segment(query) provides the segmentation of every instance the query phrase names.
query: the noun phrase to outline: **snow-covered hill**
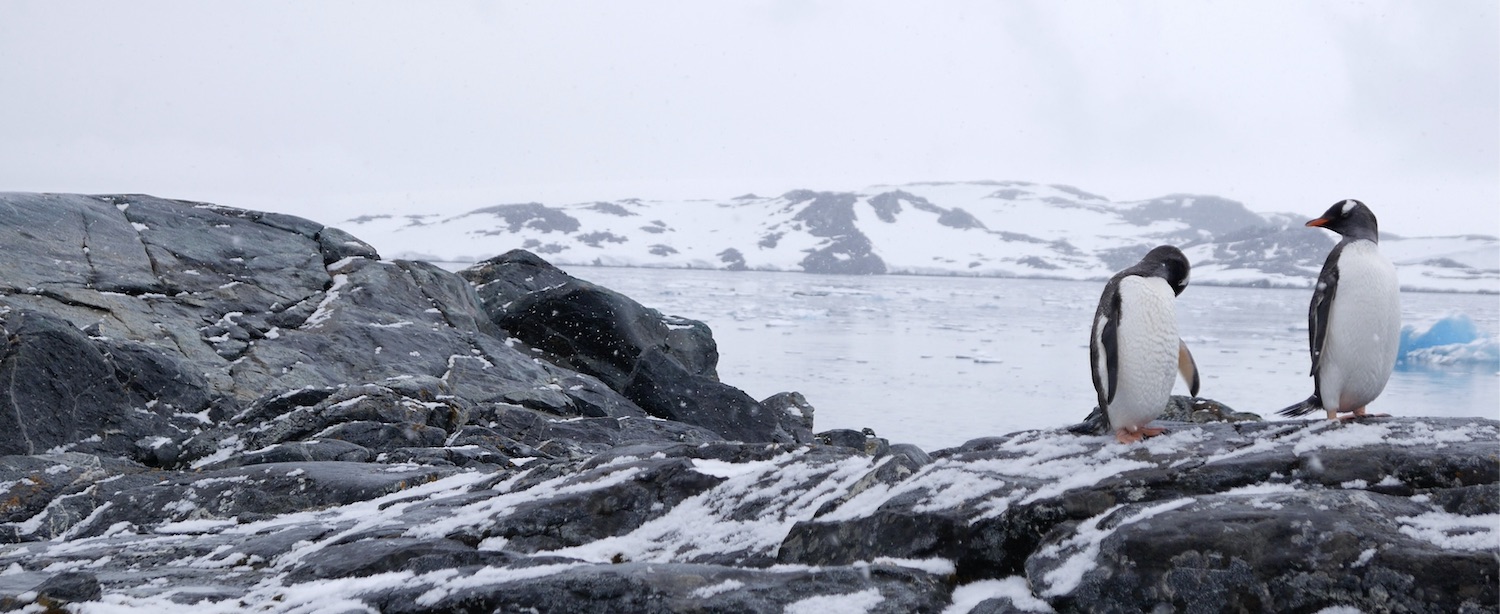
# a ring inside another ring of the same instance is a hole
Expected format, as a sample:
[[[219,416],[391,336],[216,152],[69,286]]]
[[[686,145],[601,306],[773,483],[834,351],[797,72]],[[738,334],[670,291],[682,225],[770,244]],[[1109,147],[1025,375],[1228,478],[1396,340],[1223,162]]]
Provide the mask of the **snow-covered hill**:
[[[775,197],[748,195],[724,200],[646,201],[637,199],[558,205],[534,203],[496,205],[449,217],[433,214],[364,216],[343,222],[344,229],[375,245],[385,257],[460,262],[480,260],[516,248],[528,249],[559,265],[586,265],[791,271],[818,273],[960,275],[1102,280],[1131,263],[1151,247],[1163,243],[1179,245],[1191,259],[1196,284],[1309,287],[1336,237],[1331,233],[1302,226],[1315,213],[1260,215],[1235,201],[1212,196],[1178,194],[1143,201],[1117,202],[1069,186],[987,181],[879,186],[857,192],[794,191]],[[1385,232],[1381,248],[1397,264],[1404,289],[1500,293],[1500,238],[1482,235],[1406,238]]]

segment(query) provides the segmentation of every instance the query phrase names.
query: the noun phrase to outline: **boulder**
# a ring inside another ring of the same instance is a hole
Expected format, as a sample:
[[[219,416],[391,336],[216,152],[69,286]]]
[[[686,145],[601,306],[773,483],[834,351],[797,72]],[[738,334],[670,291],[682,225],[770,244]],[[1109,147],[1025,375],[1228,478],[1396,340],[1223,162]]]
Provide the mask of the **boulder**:
[[[492,321],[539,357],[554,365],[594,377],[653,416],[708,428],[724,438],[750,442],[793,442],[809,440],[809,429],[783,411],[768,410],[742,391],[719,381],[716,372],[718,354],[708,326],[698,321],[664,315],[614,291],[569,276],[529,252],[515,250],[483,262],[461,273],[475,286]]]

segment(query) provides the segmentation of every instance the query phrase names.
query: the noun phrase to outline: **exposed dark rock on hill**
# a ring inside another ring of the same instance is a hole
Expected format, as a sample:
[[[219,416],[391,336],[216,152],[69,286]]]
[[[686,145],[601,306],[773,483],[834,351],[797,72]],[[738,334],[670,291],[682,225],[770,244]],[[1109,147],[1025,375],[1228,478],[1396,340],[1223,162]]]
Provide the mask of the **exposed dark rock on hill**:
[[[420,262],[381,260],[372,248],[341,231],[297,218],[139,196],[0,194],[0,474],[0,610],[63,608],[91,602],[110,612],[333,611],[741,612],[792,611],[938,612],[961,601],[977,612],[1049,607],[1062,611],[1314,611],[1339,604],[1369,611],[1495,611],[1500,562],[1500,424],[1493,420],[1401,418],[1358,423],[1219,421],[1244,417],[1188,401],[1171,433],[1131,446],[1059,429],[977,439],[958,448],[928,452],[851,429],[813,433],[811,406],[796,392],[756,401],[716,377],[717,348],[707,324],[666,315],[557,269],[529,252],[510,252],[456,275]]]
[[[459,215],[361,216],[348,220],[353,230],[390,254],[421,259],[473,262],[519,246],[560,264],[777,271],[868,275],[880,273],[1103,280],[1163,242],[1180,246],[1194,265],[1194,284],[1310,288],[1335,237],[1303,226],[1303,221],[1326,205],[1301,204],[1303,213],[1257,214],[1238,201],[1210,195],[1174,194],[1140,201],[1115,201],[1068,186],[1015,182],[977,181],[876,186],[858,191],[791,190],[778,196],[680,201],[619,200],[611,202],[499,205]],[[1478,235],[1408,238],[1382,232],[1383,249],[1399,269],[1403,289],[1495,293],[1500,285],[1500,239]]]

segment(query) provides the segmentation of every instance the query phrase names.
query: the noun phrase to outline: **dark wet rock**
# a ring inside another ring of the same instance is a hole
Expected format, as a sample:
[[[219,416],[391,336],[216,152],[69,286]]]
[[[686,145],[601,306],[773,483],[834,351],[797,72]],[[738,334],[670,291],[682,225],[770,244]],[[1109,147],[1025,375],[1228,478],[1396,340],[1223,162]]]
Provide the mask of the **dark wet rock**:
[[[626,534],[649,521],[660,517],[676,505],[721,483],[723,478],[697,472],[689,458],[628,460],[567,475],[555,488],[565,491],[572,482],[600,482],[605,474],[628,473],[628,478],[610,481],[612,485],[520,504],[509,514],[481,527],[477,532],[466,532],[461,539],[470,543],[492,538],[503,538],[509,551],[531,553],[584,545],[608,537]]]
[[[1422,517],[1431,507],[1405,499],[1358,490],[1270,493],[1257,496],[1213,496],[1155,504],[1129,504],[1077,527],[1062,527],[1049,536],[1028,563],[1028,577],[1057,580],[1048,589],[1059,594],[1053,604],[1064,610],[1083,606],[1093,611],[1131,612],[1166,606],[1179,611],[1208,610],[1310,611],[1341,604],[1365,611],[1417,611],[1456,612],[1494,605],[1500,594],[1495,556],[1483,551],[1443,552],[1404,533],[1401,518]],[[1085,573],[1062,568],[1079,555],[1098,565]]]
[[[768,410],[738,389],[717,381],[718,351],[708,327],[699,321],[664,315],[608,289],[570,277],[532,255],[522,252],[510,252],[465,271],[466,278],[476,285],[490,318],[541,358],[562,368],[592,376],[653,416],[705,427],[724,437],[737,440],[785,442],[806,440],[805,429],[783,412]]]
[[[815,434],[813,439],[821,444],[853,449],[868,454],[882,456],[888,453],[891,446],[887,440],[874,436],[873,432],[868,429],[857,431],[850,429],[835,429]]]
[[[99,481],[147,471],[146,467],[133,462],[108,457],[76,453],[58,453],[38,456],[0,456],[0,483],[7,486],[0,496],[0,523],[20,523],[35,518],[54,500],[62,496],[75,494],[91,487]],[[9,542],[19,539],[20,534],[16,531]],[[0,542],[8,541],[0,533]]]
[[[373,600],[382,612],[464,611],[469,612],[606,613],[628,612],[665,614],[688,611],[727,612],[766,612],[795,611],[791,607],[820,609],[858,607],[858,611],[876,614],[940,611],[947,602],[947,590],[939,577],[889,565],[815,570],[762,571],[710,565],[629,563],[609,566],[568,567],[565,563],[554,565],[555,573],[501,583],[461,585],[454,589],[404,590],[386,591]],[[473,572],[481,579],[486,569]]]
[[[128,403],[105,357],[91,341],[69,322],[41,313],[23,310],[4,314],[3,331],[7,339],[4,355],[0,355],[0,378],[12,383],[1,392],[3,404],[13,410],[0,413],[0,428],[8,435],[0,440],[0,452],[11,454],[34,454],[94,435],[101,426],[128,411]]]
[[[304,462],[300,463],[274,463],[189,474],[165,473],[137,473],[125,479],[97,482],[74,495],[54,498],[43,511],[51,521],[38,527],[35,537],[50,539],[65,535],[71,538],[95,536],[124,527],[155,527],[174,522],[216,520],[229,523],[250,521],[276,515],[368,500],[449,475],[454,470],[441,467],[391,467],[377,464],[340,462]]]
[[[1167,407],[1157,420],[1195,423],[1260,421],[1264,419],[1257,414],[1246,412],[1238,412],[1214,400],[1201,397],[1191,397],[1173,394],[1169,399]]]
[[[1236,411],[1214,400],[1202,397],[1191,397],[1179,395],[1172,395],[1164,409],[1157,419],[1164,427],[1173,428],[1172,423],[1189,423],[1198,424],[1214,422],[1239,422],[1264,420],[1258,414]],[[1102,435],[1109,431],[1107,417],[1103,411],[1096,407],[1085,417],[1083,422],[1068,427],[1069,431],[1082,435]]]
[[[314,235],[314,239],[318,241],[319,250],[323,257],[326,266],[347,258],[367,258],[375,260],[381,259],[377,251],[371,246],[346,232],[336,228],[327,227],[321,229]]]
[[[815,409],[800,392],[781,392],[760,401],[761,406],[769,411],[789,415],[798,419],[797,426],[808,431],[813,429]]]
[[[49,607],[56,607],[64,604],[86,602],[99,599],[102,594],[101,586],[97,578],[91,573],[76,571],[69,571],[52,576],[33,589],[37,596],[36,603]]]
[[[370,537],[333,544],[302,559],[287,577],[294,582],[302,582],[324,578],[340,578],[361,577],[390,572],[406,571],[420,574],[454,568],[513,563],[517,557],[501,552],[481,551],[457,541],[445,539],[417,539],[387,536],[383,537]]]
[[[466,427],[461,438],[455,439],[454,443],[487,443],[512,455],[523,457],[574,458],[591,456],[617,447],[652,442],[666,442],[700,444],[722,440],[720,436],[707,429],[687,424],[641,416],[558,419],[542,412],[512,405],[496,404],[482,407],[476,417],[474,427]]]
[[[312,441],[296,441],[274,444],[233,456],[221,464],[225,466],[249,465],[271,463],[317,461],[338,461],[361,462],[370,460],[374,455],[368,448],[336,438],[326,438]]]

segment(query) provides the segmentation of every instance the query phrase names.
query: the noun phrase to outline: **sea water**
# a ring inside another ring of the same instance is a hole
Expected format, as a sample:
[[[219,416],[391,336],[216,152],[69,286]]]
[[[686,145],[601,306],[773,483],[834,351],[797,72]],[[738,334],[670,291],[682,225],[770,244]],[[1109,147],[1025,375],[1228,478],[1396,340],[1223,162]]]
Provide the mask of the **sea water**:
[[[974,438],[1077,423],[1097,404],[1089,372],[1088,333],[1103,283],[993,278],[901,276],[837,276],[772,272],[586,267],[563,267],[568,273],[622,293],[664,313],[703,321],[711,327],[720,352],[720,379],[760,400],[781,391],[800,391],[816,409],[815,428],[871,428],[881,437],[933,450],[957,445]],[[1196,358],[1202,380],[1200,396],[1273,419],[1274,411],[1310,396],[1307,308],[1311,290],[1193,286],[1177,299],[1179,330]],[[1493,360],[1496,331],[1500,328],[1500,299],[1493,295],[1414,293],[1402,293],[1403,321],[1414,339],[1434,324],[1466,318],[1492,359],[1438,348],[1435,353],[1454,360],[1420,360],[1401,365],[1369,411],[1404,416],[1482,416],[1500,419],[1500,364]],[[1188,394],[1180,379],[1175,394]]]

